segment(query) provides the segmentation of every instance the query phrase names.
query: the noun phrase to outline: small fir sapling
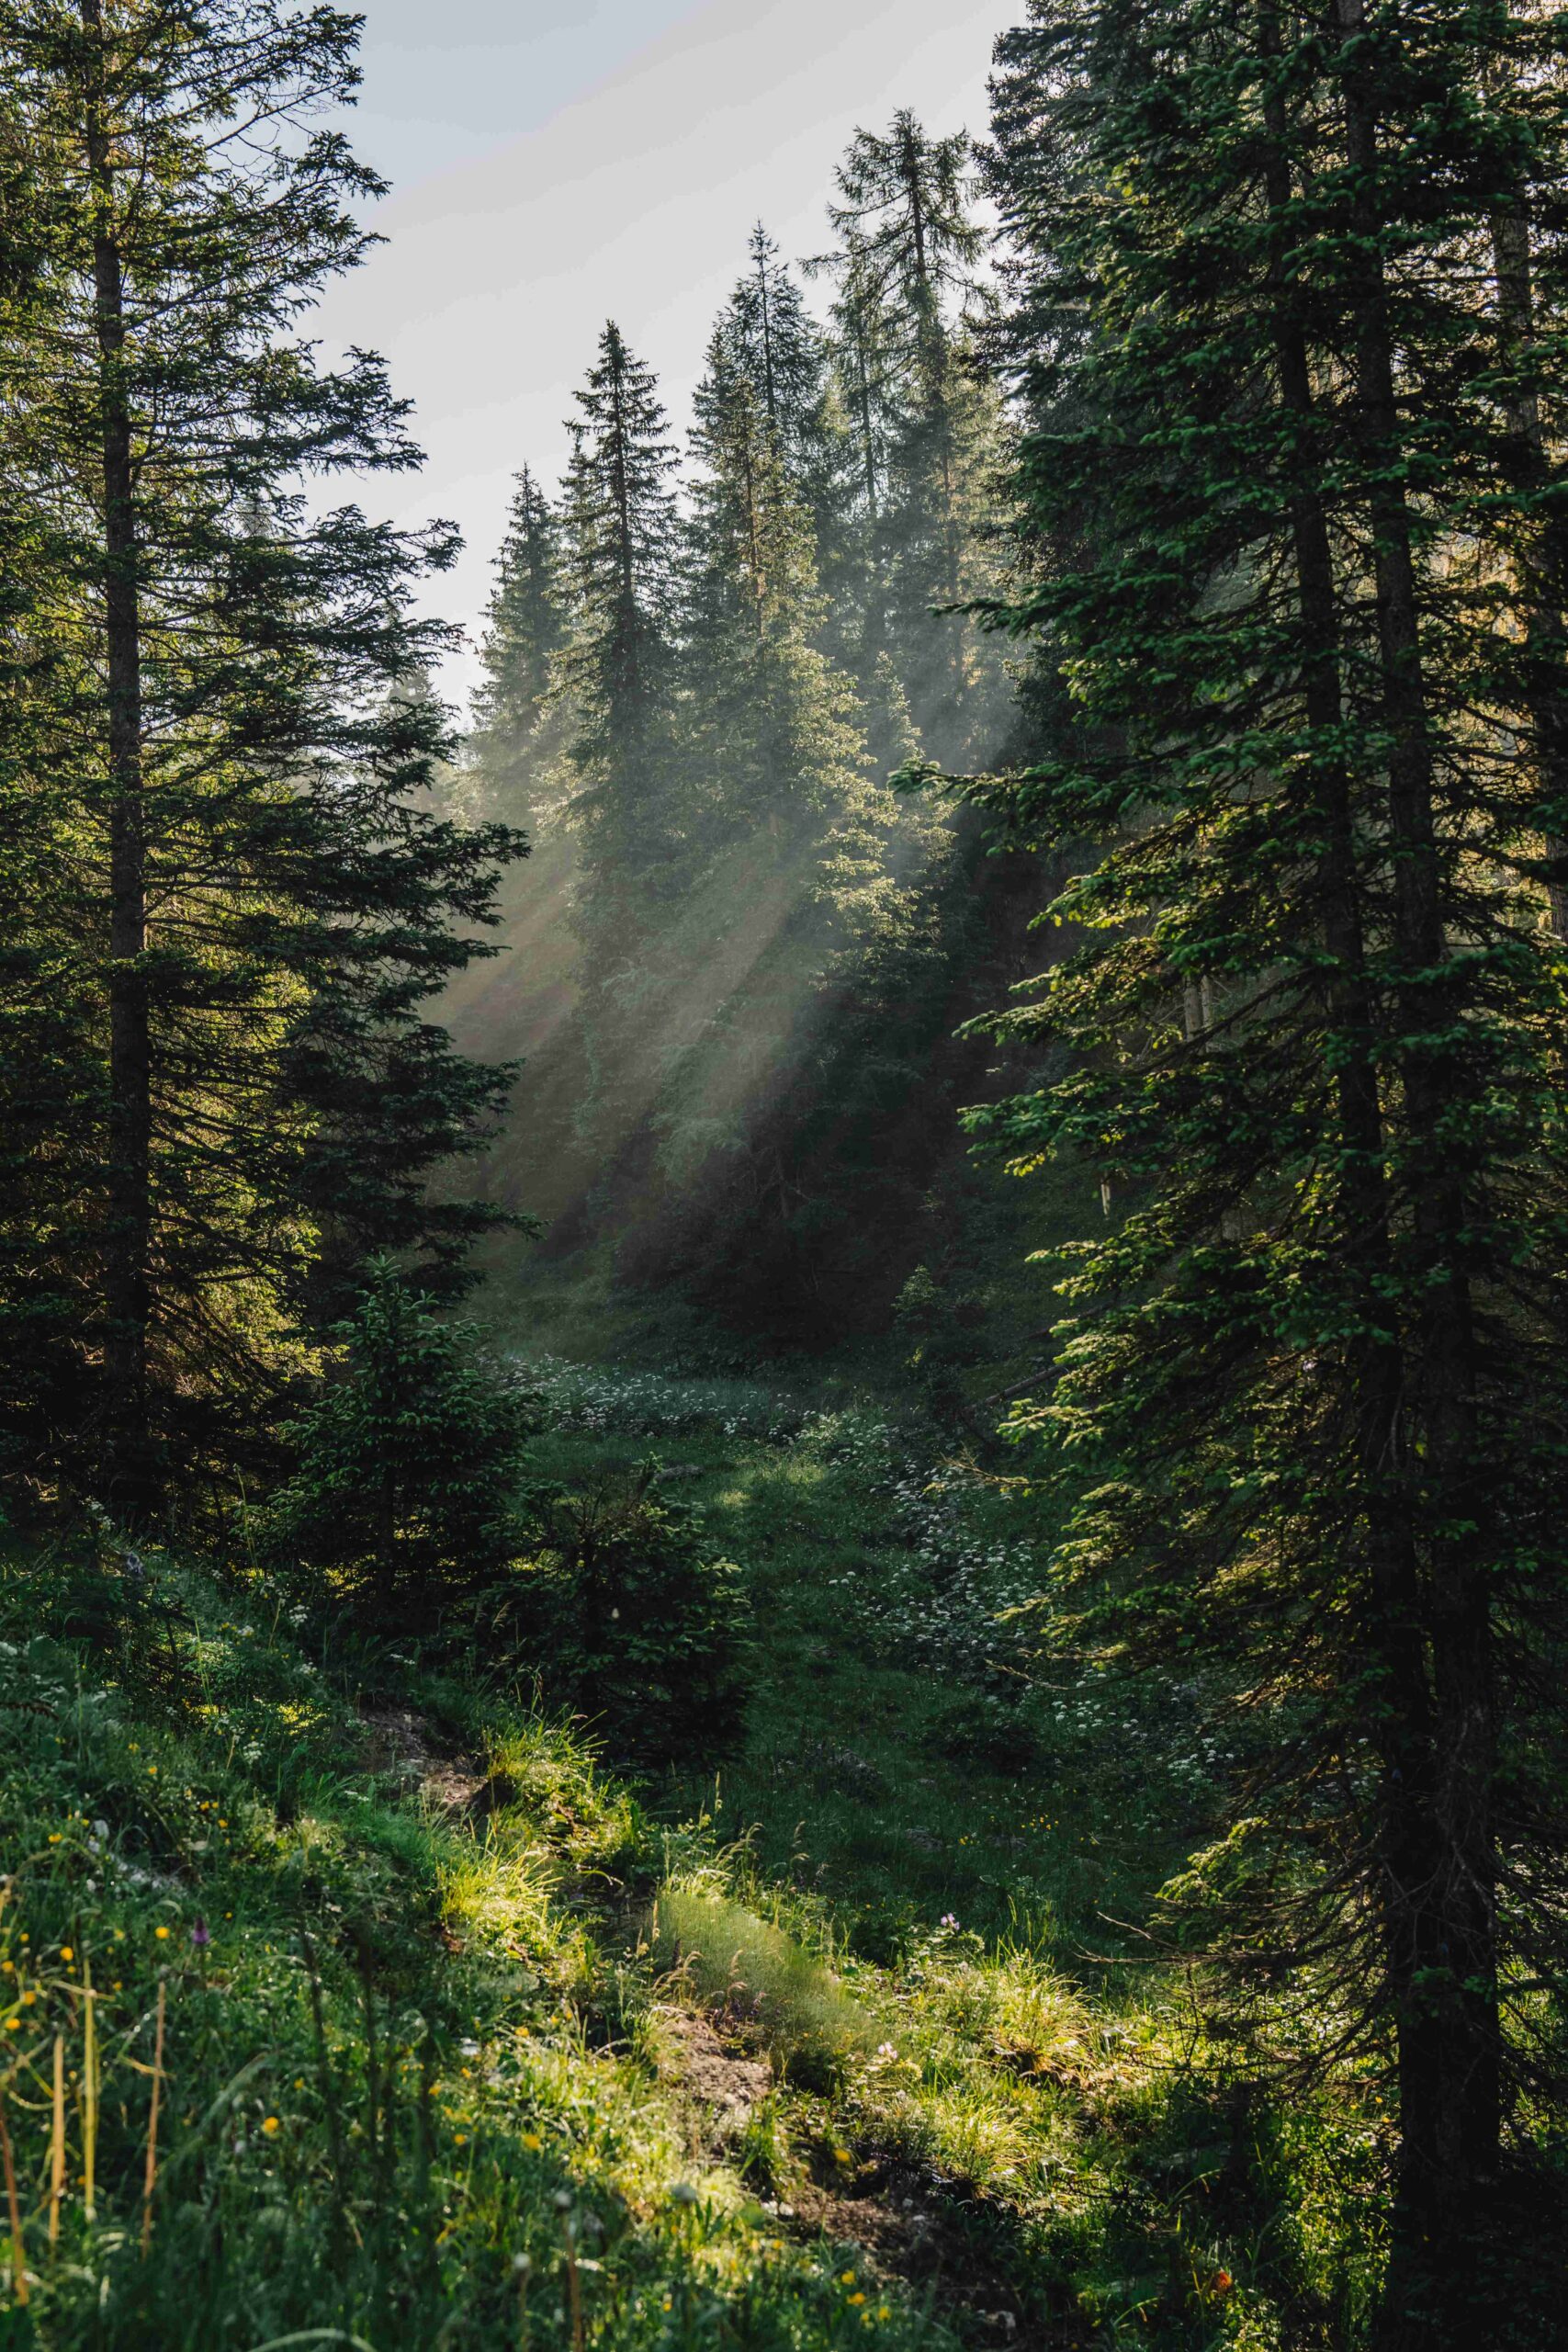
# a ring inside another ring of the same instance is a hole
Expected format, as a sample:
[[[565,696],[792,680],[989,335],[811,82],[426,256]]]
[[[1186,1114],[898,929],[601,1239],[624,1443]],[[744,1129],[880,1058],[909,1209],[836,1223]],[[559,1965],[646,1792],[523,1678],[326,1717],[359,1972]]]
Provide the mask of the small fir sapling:
[[[389,1259],[376,1260],[353,1314],[335,1329],[338,1357],[322,1394],[291,1426],[299,1466],[272,1506],[272,1548],[313,1567],[338,1571],[383,1608],[416,1616],[437,1614],[443,1600],[491,1577],[516,1549],[524,1446],[535,1424],[533,1401],[479,1356],[472,1325],[437,1320],[429,1298],[407,1286]]]
[[[630,1472],[607,1471],[574,1488],[537,1487],[525,1506],[536,1531],[535,1554],[522,1575],[491,1597],[491,1625],[540,1662],[547,1697],[569,1696],[629,1762],[712,1761],[732,1751],[740,1736],[750,1684],[750,1643],[739,1568],[707,1550],[701,1511],[662,1491],[658,1459],[649,1457]]]

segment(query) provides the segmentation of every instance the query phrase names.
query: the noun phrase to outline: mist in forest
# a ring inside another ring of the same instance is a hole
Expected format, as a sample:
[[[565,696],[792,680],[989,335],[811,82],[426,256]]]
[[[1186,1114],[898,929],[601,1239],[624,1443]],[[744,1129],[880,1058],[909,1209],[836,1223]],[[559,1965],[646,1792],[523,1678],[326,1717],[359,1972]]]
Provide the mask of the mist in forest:
[[[934,138],[907,111],[880,131],[858,133],[826,189],[821,248],[803,266],[785,258],[763,224],[737,223],[735,282],[707,335],[691,434],[678,442],[651,369],[607,321],[576,397],[570,462],[558,483],[519,468],[489,607],[471,727],[444,794],[454,816],[522,827],[533,854],[506,882],[502,956],[466,973],[449,1005],[462,1046],[489,1059],[527,1058],[526,1102],[491,1157],[491,1197],[543,1219],[545,1257],[605,1246],[627,1277],[681,1283],[790,1325],[843,1289],[835,1228],[859,1262],[851,1290],[886,1288],[895,1267],[867,1258],[869,1160],[942,1035],[970,927],[975,838],[931,795],[900,790],[896,778],[987,764],[1015,720],[1003,652],[962,608],[1001,584],[1008,557],[996,510],[1009,434],[986,345],[989,302],[976,153],[964,133]]]

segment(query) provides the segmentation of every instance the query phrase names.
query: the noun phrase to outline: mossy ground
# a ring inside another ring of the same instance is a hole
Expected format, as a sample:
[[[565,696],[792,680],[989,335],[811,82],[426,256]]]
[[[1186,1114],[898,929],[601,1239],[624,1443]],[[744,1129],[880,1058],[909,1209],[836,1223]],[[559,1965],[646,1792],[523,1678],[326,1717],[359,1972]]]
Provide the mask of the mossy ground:
[[[255,1571],[153,1555],[137,1584],[110,1544],[12,1547],[1,1596],[4,2097],[23,2234],[9,2340],[51,2347],[258,2347],[286,2340],[406,2346],[793,2346],[1350,2345],[1372,2285],[1387,2147],[1371,2101],[1279,2111],[1254,2086],[1243,2052],[1205,2043],[1181,1976],[1147,1965],[1134,1931],[1153,1889],[1201,1833],[1213,1771],[1190,1692],[1129,1693],[1078,1674],[1041,1681],[1023,1599],[1039,1569],[1028,1514],[911,1425],[756,1386],[551,1365],[540,1467],[554,1475],[658,1448],[749,1575],[759,1676],[745,1750],[716,1778],[620,1776],[615,1725],[566,1727],[529,1680],[322,1637]],[[748,2086],[729,2109],[690,2059],[700,2013]],[[152,2197],[147,2153],[160,1994],[165,2024]],[[58,2049],[64,2171],[52,2175]]]

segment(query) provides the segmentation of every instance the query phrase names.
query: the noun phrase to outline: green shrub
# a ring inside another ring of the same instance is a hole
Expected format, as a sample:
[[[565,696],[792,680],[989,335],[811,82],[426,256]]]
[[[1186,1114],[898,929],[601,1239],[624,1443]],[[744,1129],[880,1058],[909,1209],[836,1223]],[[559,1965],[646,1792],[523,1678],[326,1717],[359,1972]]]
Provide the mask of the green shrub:
[[[827,2086],[852,2056],[872,2051],[879,2037],[874,2021],[825,1966],[780,1928],[724,1896],[670,1887],[659,1894],[649,1938],[657,1961],[680,1973],[697,1999],[764,2044],[781,2070],[812,2086]]]
[[[536,1659],[547,1693],[566,1697],[602,1727],[616,1753],[637,1762],[712,1761],[730,1752],[740,1738],[749,1684],[749,1645],[739,1571],[732,1561],[708,1554],[701,1512],[661,1490],[657,1459],[650,1458],[630,1471],[610,1467],[577,1487],[537,1487],[528,1500],[537,1541],[536,1553],[490,1601],[490,1625]]]
[[[295,1475],[274,1498],[266,1535],[275,1555],[339,1574],[394,1622],[428,1622],[453,1595],[491,1579],[516,1549],[524,1444],[532,1428],[531,1400],[479,1360],[472,1326],[436,1320],[430,1300],[406,1287],[389,1261],[377,1261],[353,1315],[336,1329],[337,1351],[323,1395],[288,1429],[299,1460]]]

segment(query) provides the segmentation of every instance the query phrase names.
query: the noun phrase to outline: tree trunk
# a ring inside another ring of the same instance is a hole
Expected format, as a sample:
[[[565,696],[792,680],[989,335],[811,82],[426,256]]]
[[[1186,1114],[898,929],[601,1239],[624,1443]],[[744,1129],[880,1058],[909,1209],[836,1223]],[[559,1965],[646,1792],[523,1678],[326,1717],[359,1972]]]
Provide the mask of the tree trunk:
[[[93,254],[98,371],[105,563],[111,909],[109,983],[108,1216],[105,1258],[106,1479],[116,1514],[130,1522],[145,1516],[158,1496],[150,1418],[148,1340],[151,1313],[152,1190],[152,1055],[144,958],[147,943],[146,843],[141,751],[141,681],[139,562],[130,404],[126,386],[122,260],[114,221],[114,164],[105,109],[106,47],[99,0],[80,0],[88,65],[85,130],[94,216]]]
[[[1546,522],[1530,579],[1526,582],[1528,638],[1532,658],[1529,702],[1540,783],[1548,797],[1568,806],[1568,632],[1563,622],[1568,593],[1568,546],[1561,521]],[[1523,356],[1535,337],[1534,300],[1529,218],[1522,206],[1494,220],[1493,241],[1498,313],[1505,361]],[[1507,404],[1515,481],[1526,492],[1544,489],[1548,477],[1546,438],[1538,398],[1526,391]],[[1546,829],[1543,843],[1549,866],[1547,891],[1551,926],[1558,941],[1568,942],[1568,841]]]
[[[1411,1496],[1424,1527],[1425,1629],[1432,1712],[1430,1737],[1416,1781],[1391,1818],[1385,1866],[1388,1962],[1397,2025],[1402,2153],[1385,2342],[1429,2345],[1435,2309],[1462,2326],[1463,2269],[1499,2160],[1500,2098],[1494,1833],[1495,1734],[1492,1643],[1476,1458],[1474,1316],[1463,1242],[1467,1204],[1443,1129],[1451,1074],[1426,1041],[1455,1011],[1428,977],[1444,964],[1446,944],[1416,578],[1406,501],[1393,467],[1399,415],[1374,191],[1379,158],[1374,106],[1355,46],[1364,38],[1362,0],[1337,0],[1346,59],[1344,88],[1347,159],[1356,184],[1351,225],[1362,261],[1355,308],[1357,394],[1365,454],[1379,480],[1371,504],[1380,699],[1392,746],[1386,763],[1400,1062],[1415,1261],[1426,1304],[1408,1351],[1407,1408],[1418,1434]]]

